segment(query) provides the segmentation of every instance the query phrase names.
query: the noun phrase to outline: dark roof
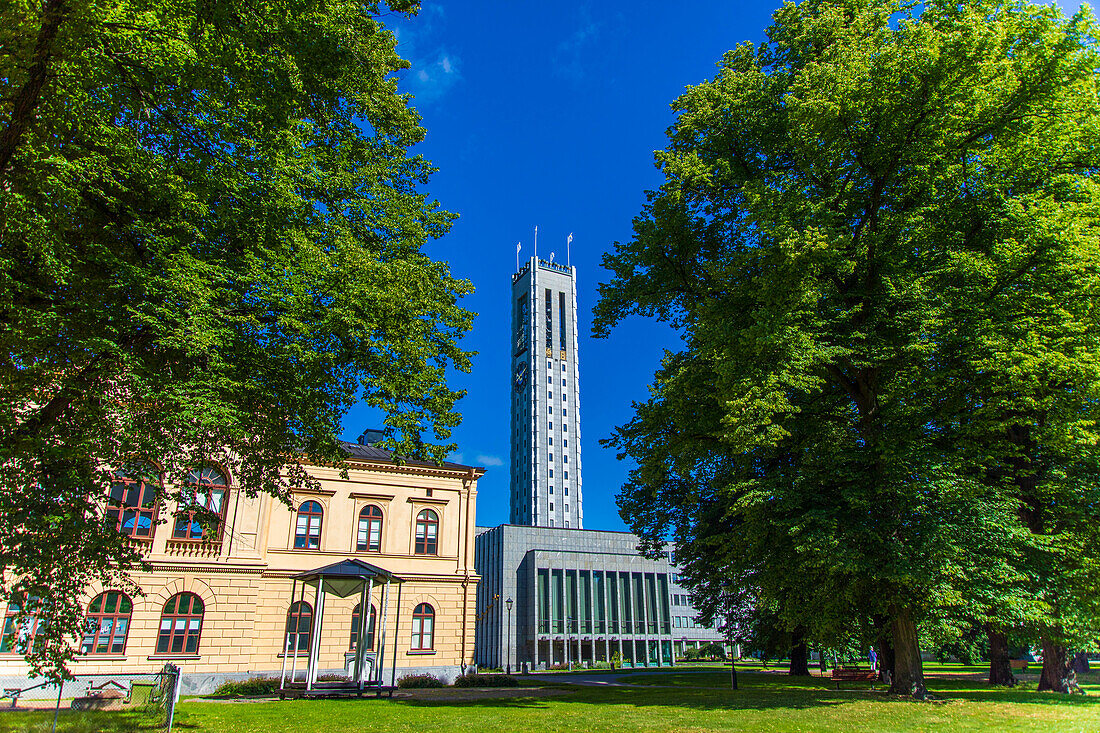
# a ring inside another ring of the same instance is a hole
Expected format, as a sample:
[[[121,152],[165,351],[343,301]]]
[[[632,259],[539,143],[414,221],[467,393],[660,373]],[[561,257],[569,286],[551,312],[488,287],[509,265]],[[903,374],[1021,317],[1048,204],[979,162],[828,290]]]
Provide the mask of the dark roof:
[[[345,577],[353,577],[360,578],[375,577],[402,582],[403,579],[387,570],[367,562],[352,558],[344,560],[316,569],[300,573],[294,577],[300,580],[318,577],[330,578]]]
[[[343,441],[338,441],[338,445],[353,458],[397,465],[398,462],[393,452],[371,445],[364,445]],[[471,469],[484,472],[484,468],[465,465],[446,461],[441,464],[415,459],[403,459],[402,463],[410,466],[430,468],[440,468],[465,472]]]
[[[365,580],[371,579],[380,583],[403,582],[404,579],[382,568],[360,560],[350,558],[317,569],[300,573],[293,578],[306,584],[316,584],[323,580],[325,591],[343,598],[360,591]]]

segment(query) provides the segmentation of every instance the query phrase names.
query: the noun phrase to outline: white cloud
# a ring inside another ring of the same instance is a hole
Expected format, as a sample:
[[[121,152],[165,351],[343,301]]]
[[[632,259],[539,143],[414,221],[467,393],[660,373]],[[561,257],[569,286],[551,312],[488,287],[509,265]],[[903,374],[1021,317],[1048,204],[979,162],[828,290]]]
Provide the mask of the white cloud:
[[[399,54],[411,62],[411,68],[404,73],[402,88],[415,96],[414,103],[418,106],[427,106],[439,100],[462,79],[460,72],[460,58],[441,45],[441,34],[446,18],[443,5],[435,3],[425,3],[415,17],[403,20],[395,24],[392,29],[397,38]]]
[[[409,89],[415,97],[415,103],[422,105],[430,104],[438,100],[462,79],[460,71],[460,58],[440,48],[434,61],[413,60],[415,72],[407,80]]]
[[[503,460],[499,457],[491,455],[477,455],[477,462],[483,466],[488,467],[498,467],[503,466]]]
[[[464,462],[464,453],[460,452],[449,454],[447,461],[448,460],[455,463],[460,463],[460,464]]]
[[[595,40],[601,31],[600,24],[592,21],[587,7],[582,5],[579,11],[580,27],[558,44],[553,57],[556,73],[566,76],[579,77],[583,76],[585,72],[585,65],[582,59],[585,48]]]

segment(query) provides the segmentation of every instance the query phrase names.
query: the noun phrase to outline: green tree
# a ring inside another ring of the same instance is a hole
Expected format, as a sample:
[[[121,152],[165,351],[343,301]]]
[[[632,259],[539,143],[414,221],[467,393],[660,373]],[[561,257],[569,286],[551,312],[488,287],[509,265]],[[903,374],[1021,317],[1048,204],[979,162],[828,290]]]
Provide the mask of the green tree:
[[[725,55],[715,80],[688,89],[677,101],[669,148],[655,155],[666,180],[634,223],[634,239],[604,257],[613,278],[602,287],[593,330],[601,336],[631,313],[666,320],[682,332],[685,349],[666,356],[647,400],[609,442],[639,464],[620,497],[621,512],[632,528],[655,541],[672,528],[681,554],[712,557],[715,574],[751,578],[764,601],[774,603],[785,626],[825,641],[844,637],[846,626],[878,621],[892,646],[894,692],[925,697],[916,625],[934,615],[1010,624],[1050,614],[1065,588],[1051,588],[1047,600],[1038,603],[1024,576],[1060,577],[1062,550],[1030,563],[1039,533],[1020,524],[1021,489],[990,471],[1008,464],[1015,450],[988,438],[1021,420],[970,387],[995,382],[1006,393],[1034,389],[1044,363],[1063,362],[1073,381],[1045,381],[1058,446],[1078,458],[1061,470],[1088,474],[1094,455],[1095,393],[1084,380],[1095,352],[1096,223],[1097,101],[1092,21],[1086,10],[1068,21],[1055,9],[1020,2],[810,1],[783,5],[760,48],[745,44]],[[1068,484],[1052,474],[1052,487],[1076,499],[1043,507],[1076,528],[1097,517],[1076,480]],[[1037,339],[999,303],[1015,298],[1018,311],[1039,306],[1049,333]],[[726,532],[720,552],[704,524],[717,518]],[[968,322],[989,323],[978,346],[967,342]],[[1084,567],[1095,555],[1074,542]],[[979,275],[986,278],[984,291],[966,290]],[[1012,343],[1012,358],[993,346]]]
[[[119,584],[139,560],[139,550],[104,521],[103,497],[111,472],[137,460],[153,460],[171,487],[199,460],[220,459],[231,465],[242,490],[279,495],[308,481],[300,461],[342,461],[336,438],[344,412],[359,399],[383,413],[388,445],[403,455],[443,458],[461,394],[446,386],[447,369],[469,370],[469,354],[458,345],[473,316],[457,303],[472,287],[420,252],[425,242],[446,232],[453,217],[421,191],[433,168],[408,150],[425,135],[408,97],[398,93],[395,72],[406,68],[374,2],[301,0],[156,0],[19,0],[0,7],[0,389],[0,556],[3,596],[39,613],[44,622],[31,660],[38,670],[61,674],[82,622],[81,593],[91,580]],[[393,0],[390,11],[415,13],[415,3]]]

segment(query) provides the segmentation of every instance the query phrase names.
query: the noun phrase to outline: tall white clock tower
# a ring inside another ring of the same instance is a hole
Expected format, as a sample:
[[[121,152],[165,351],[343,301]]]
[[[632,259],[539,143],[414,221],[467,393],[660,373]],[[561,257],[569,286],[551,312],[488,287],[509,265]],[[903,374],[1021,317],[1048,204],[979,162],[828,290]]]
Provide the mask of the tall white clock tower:
[[[512,278],[512,336],[510,524],[583,528],[579,406],[579,374],[576,305],[576,269],[533,257]]]

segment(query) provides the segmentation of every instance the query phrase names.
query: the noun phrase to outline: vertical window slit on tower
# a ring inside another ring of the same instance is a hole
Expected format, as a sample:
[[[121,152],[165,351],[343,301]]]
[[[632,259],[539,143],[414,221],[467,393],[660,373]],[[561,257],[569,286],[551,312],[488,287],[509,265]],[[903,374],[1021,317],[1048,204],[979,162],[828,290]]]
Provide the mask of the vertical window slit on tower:
[[[518,299],[517,303],[515,337],[515,354],[519,354],[527,349],[527,343],[529,328],[530,315],[527,297],[525,293]]]
[[[564,292],[559,292],[559,341],[560,357],[563,361],[566,357],[566,311],[565,296]]]
[[[545,289],[545,341],[546,355],[549,359],[552,355],[552,332],[553,328],[552,307],[552,298],[550,289]]]

